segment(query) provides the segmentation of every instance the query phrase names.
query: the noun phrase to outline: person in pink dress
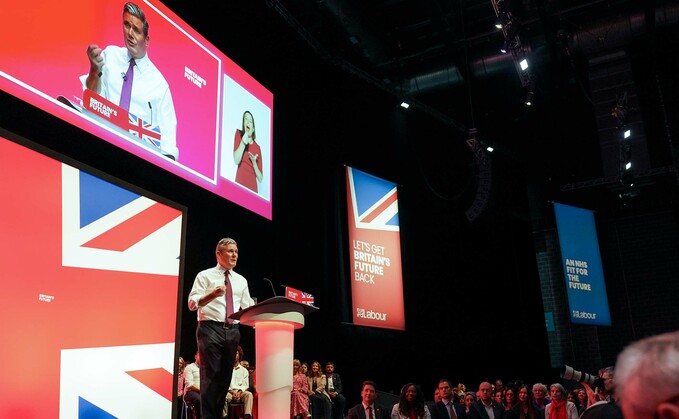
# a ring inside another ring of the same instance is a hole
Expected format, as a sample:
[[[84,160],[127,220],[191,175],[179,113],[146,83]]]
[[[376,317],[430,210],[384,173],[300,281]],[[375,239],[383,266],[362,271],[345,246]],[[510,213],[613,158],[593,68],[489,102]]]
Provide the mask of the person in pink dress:
[[[309,389],[306,375],[302,371],[301,364],[298,359],[293,359],[293,388],[291,392],[291,417],[299,419],[299,418],[306,419],[311,416],[309,412]]]

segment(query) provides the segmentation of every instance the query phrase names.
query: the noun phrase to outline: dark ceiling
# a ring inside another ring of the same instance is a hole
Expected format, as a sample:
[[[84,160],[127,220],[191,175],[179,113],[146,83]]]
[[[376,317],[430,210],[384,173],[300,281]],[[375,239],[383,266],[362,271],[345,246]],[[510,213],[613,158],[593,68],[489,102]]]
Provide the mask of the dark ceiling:
[[[226,13],[215,13],[194,3],[169,1],[165,4],[277,95],[288,94],[289,80],[298,77],[320,78],[316,62],[321,62],[398,100],[405,99],[413,105],[411,109],[447,127],[452,136],[465,140],[473,129],[481,142],[495,146],[496,154],[520,163],[540,189],[548,191],[546,199],[560,199],[565,194],[606,194],[619,197],[639,195],[640,188],[658,184],[676,186],[672,139],[677,136],[679,49],[679,1],[585,0],[314,0],[270,0],[225,3]],[[631,158],[635,185],[623,184],[624,165]],[[621,141],[623,129],[631,128],[633,133],[628,145]],[[529,69],[524,72],[517,67],[522,57],[529,61]],[[619,104],[625,120],[612,116],[612,110]],[[533,93],[533,107],[524,105],[527,94]],[[510,48],[507,54],[499,50],[508,40]],[[505,24],[503,31],[494,26],[499,20]]]

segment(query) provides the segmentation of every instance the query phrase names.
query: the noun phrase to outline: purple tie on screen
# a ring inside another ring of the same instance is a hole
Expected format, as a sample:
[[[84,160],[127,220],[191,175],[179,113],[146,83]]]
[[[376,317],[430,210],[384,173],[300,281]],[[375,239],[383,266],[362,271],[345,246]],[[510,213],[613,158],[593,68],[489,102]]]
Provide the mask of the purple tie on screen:
[[[233,323],[229,316],[234,313],[233,303],[232,288],[229,276],[230,272],[228,269],[225,273],[225,281],[226,291],[225,295],[226,303],[226,314],[225,323],[229,324]]]
[[[119,106],[124,109],[129,111],[131,96],[132,85],[134,77],[134,70],[135,62],[134,58],[130,58],[128,69],[123,78],[123,82],[120,99]]]

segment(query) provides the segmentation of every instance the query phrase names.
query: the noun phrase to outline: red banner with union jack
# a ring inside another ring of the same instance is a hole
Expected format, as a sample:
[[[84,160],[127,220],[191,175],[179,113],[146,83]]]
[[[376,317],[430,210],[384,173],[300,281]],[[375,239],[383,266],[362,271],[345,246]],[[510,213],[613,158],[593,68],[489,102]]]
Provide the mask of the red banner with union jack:
[[[353,324],[400,330],[405,330],[399,220],[397,189],[395,184],[347,166],[347,191],[349,244]]]

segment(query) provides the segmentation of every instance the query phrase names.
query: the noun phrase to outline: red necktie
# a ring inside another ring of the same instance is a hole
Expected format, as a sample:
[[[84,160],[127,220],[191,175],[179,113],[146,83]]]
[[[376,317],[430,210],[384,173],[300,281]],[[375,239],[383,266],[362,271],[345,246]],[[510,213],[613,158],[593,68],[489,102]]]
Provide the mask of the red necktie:
[[[368,410],[368,419],[374,419],[373,411],[373,407],[369,407]]]
[[[455,419],[457,417],[453,407],[453,402],[451,401],[447,404],[448,408],[451,419]]]
[[[123,82],[120,99],[119,106],[124,109],[129,111],[130,104],[131,98],[131,93],[132,85],[134,77],[134,71],[135,62],[134,58],[130,58],[128,69],[123,78]]]
[[[232,323],[232,320],[227,317],[234,313],[232,290],[231,283],[229,277],[230,271],[226,270],[225,273],[225,282],[226,290],[225,294],[226,306],[226,314],[225,323],[230,324]]]

